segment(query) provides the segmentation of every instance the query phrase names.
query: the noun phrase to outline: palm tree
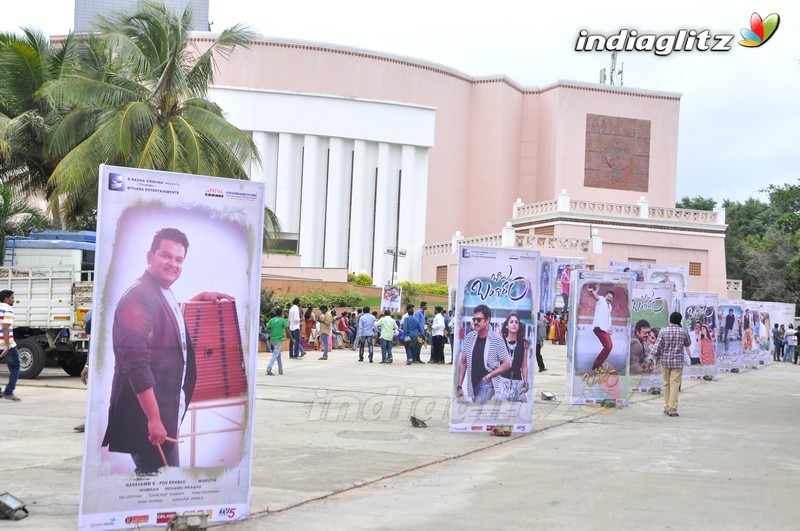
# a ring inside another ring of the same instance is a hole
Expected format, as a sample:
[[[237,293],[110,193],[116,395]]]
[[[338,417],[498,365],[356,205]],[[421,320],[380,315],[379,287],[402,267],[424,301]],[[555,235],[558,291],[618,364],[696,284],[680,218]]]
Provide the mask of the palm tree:
[[[11,188],[5,185],[0,185],[0,238],[4,239],[8,235],[24,235],[35,229],[44,229],[49,227],[50,223],[46,215],[37,207],[24,200],[19,199],[18,194],[14,194]]]
[[[51,205],[50,214],[55,225],[61,225],[58,195],[50,179],[57,162],[48,153],[52,133],[62,116],[63,110],[35,97],[38,90],[46,83],[66,75],[73,66],[77,43],[71,35],[60,43],[53,45],[40,33],[23,28],[23,35],[0,34],[0,181],[25,194],[47,200]]]
[[[228,58],[237,46],[247,47],[256,35],[241,25],[236,25],[223,31],[207,50],[200,52],[190,40],[192,14],[188,7],[181,15],[172,14],[164,5],[148,1],[140,4],[139,12],[101,21],[99,38],[85,40],[81,54],[84,71],[49,82],[40,94],[55,107],[71,109],[54,131],[49,153],[61,160],[52,172],[51,183],[70,199],[65,205],[65,218],[80,214],[71,207],[87,208],[85,197],[96,197],[98,166],[103,163],[123,166],[246,179],[246,165],[260,159],[255,145],[249,135],[226,121],[219,106],[206,98],[209,84],[213,83],[216,55]],[[91,131],[83,138],[88,117],[92,117]]]

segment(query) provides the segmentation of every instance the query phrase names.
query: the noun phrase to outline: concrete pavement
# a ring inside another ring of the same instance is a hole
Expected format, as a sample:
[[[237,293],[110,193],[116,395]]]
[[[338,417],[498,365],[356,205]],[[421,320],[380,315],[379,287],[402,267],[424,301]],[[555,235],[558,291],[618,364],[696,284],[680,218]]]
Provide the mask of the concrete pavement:
[[[794,501],[800,465],[795,449],[799,436],[800,367],[785,363],[737,375],[721,375],[717,382],[684,382],[678,419],[661,415],[662,398],[635,394],[630,407],[614,410],[565,404],[565,347],[546,345],[544,353],[549,372],[535,375],[536,397],[543,390],[554,392],[559,400],[535,403],[534,434],[499,438],[480,433],[449,434],[447,420],[452,365],[402,365],[402,351],[392,365],[358,363],[352,350],[335,350],[328,361],[318,361],[314,351],[298,362],[284,356],[285,376],[265,376],[267,354],[261,354],[258,365],[251,520],[229,524],[236,529],[288,528],[317,529],[396,529],[414,526],[566,529],[615,527],[649,529],[677,527],[716,529],[796,529],[800,511]],[[54,368],[34,380],[22,380],[17,390],[22,403],[0,403],[4,456],[0,486],[27,503],[32,516],[18,522],[0,521],[0,527],[19,529],[68,529],[76,527],[83,437],[71,429],[82,420],[86,393],[79,381]],[[429,429],[412,429],[408,420],[410,413],[427,420]],[[7,377],[3,366],[0,382]]]

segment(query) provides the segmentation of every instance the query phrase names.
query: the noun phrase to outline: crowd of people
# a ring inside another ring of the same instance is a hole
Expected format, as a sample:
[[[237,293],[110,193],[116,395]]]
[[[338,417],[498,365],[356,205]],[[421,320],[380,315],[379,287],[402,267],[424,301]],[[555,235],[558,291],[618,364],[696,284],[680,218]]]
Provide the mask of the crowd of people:
[[[379,363],[390,364],[394,362],[394,349],[402,347],[406,356],[405,365],[426,363],[419,359],[423,345],[430,345],[430,364],[445,364],[445,344],[450,343],[450,362],[452,365],[454,322],[452,311],[447,312],[440,306],[435,307],[432,316],[428,314],[428,305],[423,301],[415,312],[415,305],[408,304],[403,315],[392,314],[391,310],[384,310],[380,313],[366,306],[338,313],[324,305],[318,308],[309,307],[303,312],[299,298],[295,298],[289,309],[277,308],[271,316],[261,316],[259,339],[272,355],[266,371],[266,375],[274,375],[273,368],[277,362],[278,374],[283,374],[282,345],[288,341],[289,359],[300,360],[310,351],[315,350],[323,353],[319,360],[327,360],[331,350],[348,348],[358,352],[358,360],[373,363],[376,347],[380,349],[381,359]]]

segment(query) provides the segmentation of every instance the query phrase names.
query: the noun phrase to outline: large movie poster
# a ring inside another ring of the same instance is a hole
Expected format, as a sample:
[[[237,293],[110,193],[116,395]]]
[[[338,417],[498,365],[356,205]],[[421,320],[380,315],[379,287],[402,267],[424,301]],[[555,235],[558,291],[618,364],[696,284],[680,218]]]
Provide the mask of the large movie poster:
[[[775,341],[772,336],[774,328],[778,326],[778,331],[780,347],[780,352],[785,352],[785,347],[782,340],[786,337],[786,331],[790,325],[794,328],[795,304],[776,302],[771,302],[771,314],[772,327],[770,331],[771,354],[768,358],[768,363],[773,359],[775,348]]]
[[[717,322],[718,332],[716,336],[716,362],[718,371],[729,372],[735,369],[740,370],[745,367],[744,357],[742,353],[743,323],[745,301],[738,299],[719,299],[717,313]]]
[[[626,273],[616,273],[592,271],[573,272],[572,302],[570,308],[567,373],[568,402],[575,404],[601,404],[611,398],[618,406],[627,404],[629,393],[629,372],[631,329],[630,320],[631,276]]]
[[[389,310],[394,313],[398,313],[401,312],[401,307],[402,287],[394,285],[385,285],[383,289],[381,301],[381,310]]]
[[[647,264],[647,275],[646,282],[651,283],[673,284],[673,294],[671,311],[682,311],[680,306],[681,302],[681,294],[688,290],[688,266],[679,265]]]
[[[770,314],[772,303],[753,301],[745,301],[745,309],[743,318],[742,347],[744,362],[746,367],[756,369],[771,362],[771,338],[769,330],[773,324]]]
[[[541,258],[539,280],[539,310],[544,314],[548,312],[563,312],[568,309],[571,280],[571,272],[585,267],[586,259],[571,257]]]
[[[683,325],[689,333],[691,345],[685,349],[683,379],[701,379],[707,376],[714,378],[717,376],[716,357],[717,311],[718,299],[717,293],[693,292],[682,293]]]
[[[243,181],[101,165],[98,207],[98,229],[86,431],[79,518],[79,529],[127,529],[166,524],[174,514],[192,510],[208,512],[210,521],[227,521],[248,514],[251,471],[253,425],[252,420],[257,348],[263,218],[263,184]]]
[[[647,392],[652,388],[663,389],[663,379],[660,362],[654,355],[653,347],[661,329],[669,325],[669,318],[672,295],[672,285],[634,282],[632,286],[631,317],[630,362],[630,392]]]
[[[514,432],[530,432],[532,425],[536,332],[537,274],[539,270],[539,252],[525,250],[463,246],[459,250],[456,323],[457,329],[450,422],[450,431],[488,431],[498,425],[511,425]]]

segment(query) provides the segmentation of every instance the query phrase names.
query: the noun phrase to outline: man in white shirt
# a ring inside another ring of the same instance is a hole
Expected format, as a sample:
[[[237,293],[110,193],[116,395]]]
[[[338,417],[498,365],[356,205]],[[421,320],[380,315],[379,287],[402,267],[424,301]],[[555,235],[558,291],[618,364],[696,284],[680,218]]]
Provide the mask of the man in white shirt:
[[[299,305],[300,301],[299,298],[294,298],[292,306],[290,308],[288,316],[289,330],[293,340],[294,349],[289,354],[290,358],[299,359],[300,357],[300,338],[301,314]]]
[[[595,310],[592,325],[593,331],[603,347],[593,363],[593,369],[597,369],[601,368],[611,352],[613,347],[612,336],[612,303],[614,299],[614,290],[608,290],[603,298],[596,291],[596,286],[591,284],[586,286],[588,292],[595,300]]]
[[[2,290],[0,293],[0,321],[2,324],[2,334],[0,334],[0,341],[3,349],[0,355],[0,359],[6,359],[9,372],[9,379],[4,393],[2,398],[12,401],[21,401],[14,393],[15,388],[20,372],[20,363],[18,350],[14,338],[13,328],[14,314],[12,307],[15,302],[14,292],[10,290]]]

